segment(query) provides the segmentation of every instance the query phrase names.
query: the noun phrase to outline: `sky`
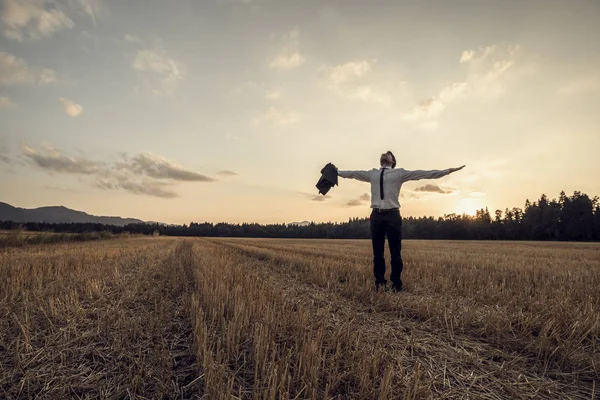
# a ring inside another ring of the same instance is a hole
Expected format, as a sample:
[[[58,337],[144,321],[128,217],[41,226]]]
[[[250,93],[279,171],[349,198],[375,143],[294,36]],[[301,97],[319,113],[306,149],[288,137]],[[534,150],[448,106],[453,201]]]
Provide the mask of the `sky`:
[[[365,170],[377,167],[381,152],[393,151],[402,169],[443,169],[467,164],[465,169],[440,179],[408,182],[401,189],[402,216],[432,216],[519,207],[545,193],[551,198],[578,190],[591,196],[600,195],[600,123],[600,1],[404,1],[174,0],[0,0],[0,201],[24,208],[60,205],[98,215],[115,215],[168,223],[211,222],[287,223],[297,221],[341,221],[369,215],[368,184],[344,179],[324,197],[315,188],[322,167],[329,161],[341,169]]]

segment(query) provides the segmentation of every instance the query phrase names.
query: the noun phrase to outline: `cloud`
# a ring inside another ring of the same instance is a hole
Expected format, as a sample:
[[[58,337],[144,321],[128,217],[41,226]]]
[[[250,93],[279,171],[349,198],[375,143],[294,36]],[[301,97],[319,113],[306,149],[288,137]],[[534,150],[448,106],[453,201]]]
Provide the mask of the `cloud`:
[[[435,193],[446,194],[451,193],[454,191],[451,189],[445,189],[435,184],[426,184],[426,185],[413,189],[417,192],[426,192]]]
[[[177,193],[171,189],[172,185],[162,182],[145,179],[140,182],[136,182],[125,176],[118,176],[118,175],[111,178],[97,178],[95,185],[97,187],[104,190],[117,190],[121,189],[134,194],[147,195],[162,198],[172,198],[179,197]]]
[[[213,182],[215,179],[191,170],[185,168],[178,164],[158,155],[151,153],[141,153],[129,159],[127,158],[118,166],[127,168],[137,174],[141,174],[153,178],[179,181],[196,182]]]
[[[0,97],[0,108],[12,108],[16,107],[16,104],[10,99],[6,97]]]
[[[9,147],[3,144],[0,144],[0,162],[7,163],[5,164],[9,164],[13,161],[12,160],[10,156],[10,151]]]
[[[27,63],[22,59],[4,52],[0,52],[0,85],[14,85],[28,83],[33,83],[34,75],[27,65]]]
[[[338,65],[330,69],[328,81],[328,87],[333,91],[342,97],[352,100],[358,100],[375,104],[387,106],[391,105],[392,100],[391,96],[380,89],[371,85],[359,84],[362,78],[366,76],[372,69],[371,63],[367,61],[353,61]]]
[[[4,33],[7,38],[19,41],[28,40],[35,40],[50,36],[57,32],[64,30],[71,30],[75,24],[74,19],[76,14],[83,13],[88,15],[95,25],[98,12],[100,8],[98,0],[71,0],[65,1],[43,0],[2,0],[2,13],[1,18],[4,29]]]
[[[59,98],[59,101],[62,103],[65,113],[72,117],[76,117],[80,115],[83,111],[83,107],[80,105],[75,103],[68,99],[63,98]]]
[[[175,182],[211,182],[216,180],[186,168],[161,156],[150,153],[140,153],[130,158],[122,154],[120,161],[104,162],[89,159],[85,157],[69,157],[60,151],[49,146],[39,149],[30,146],[26,143],[21,143],[21,149],[22,155],[29,164],[50,172],[81,175],[89,178],[92,185],[103,190],[123,190],[134,194],[147,195],[164,198],[171,198],[178,197],[175,188]],[[12,163],[7,146],[0,145],[0,161],[7,163]]]
[[[131,65],[133,69],[141,73],[148,73],[160,76],[160,90],[154,90],[155,95],[160,93],[172,94],[177,87],[179,82],[185,79],[184,65],[166,56],[165,52],[161,50],[153,50],[146,49],[139,50],[133,60]]]
[[[129,43],[142,43],[143,41],[142,39],[136,36],[128,34],[127,33],[124,37],[124,40]]]
[[[0,85],[7,86],[25,84],[32,84],[36,83],[43,84],[55,83],[57,80],[56,72],[50,69],[45,68],[38,70],[30,68],[24,60],[20,58],[5,52],[0,52]]]
[[[357,199],[353,199],[344,204],[345,207],[350,207],[361,206],[370,201],[371,197],[368,193],[365,193],[362,195]]]
[[[363,202],[359,200],[350,200],[344,205],[347,207],[353,207],[363,205]]]
[[[223,170],[218,172],[217,171],[217,175],[226,176],[236,176],[239,174],[233,171],[227,170]]]
[[[490,97],[497,97],[505,92],[505,80],[510,76],[509,71],[513,70],[520,54],[521,49],[519,45],[493,45],[482,48],[477,51],[473,50],[473,55],[468,64],[467,81],[473,93]]]
[[[283,43],[278,53],[271,58],[268,63],[270,68],[283,69],[290,69],[297,68],[305,62],[305,57],[301,55],[298,49],[299,45],[299,32],[295,29],[283,36],[282,41]]]
[[[418,199],[419,197],[415,192],[409,191],[401,191],[400,196],[401,199],[409,201],[409,200]]]
[[[463,96],[466,92],[468,88],[468,84],[465,82],[456,82],[449,86],[442,89],[439,94],[422,101],[411,110],[403,115],[403,119],[406,121],[417,121],[427,119],[435,119],[443,112],[447,105],[449,103]]]
[[[79,6],[91,19],[95,26],[97,22],[98,15],[101,9],[99,0],[70,0],[70,3],[76,7]]]
[[[472,50],[464,50],[461,55],[460,62],[460,63],[464,63],[469,61],[472,60],[472,59],[474,55],[474,51]]]
[[[103,163],[85,159],[81,157],[75,158],[64,156],[60,151],[48,146],[41,150],[36,149],[23,142],[21,148],[22,153],[29,162],[43,169],[55,172],[90,175],[98,173],[103,165]]]
[[[38,77],[38,82],[44,84],[49,84],[56,83],[58,79],[57,80],[57,76],[56,72],[50,69],[44,68],[39,72]]]
[[[280,98],[280,93],[278,90],[270,89],[272,90],[267,90],[265,94],[265,98],[269,100],[276,100]]]
[[[347,93],[347,97],[357,99],[364,101],[387,106],[391,105],[391,98],[388,94],[380,92],[376,90],[370,86],[360,86],[352,92]]]
[[[301,118],[300,114],[293,111],[284,111],[274,107],[270,107],[258,118],[255,121],[255,123],[265,122],[273,125],[282,126],[291,125],[299,122]]]
[[[26,39],[38,39],[49,36],[58,31],[65,29],[71,29],[74,25],[73,20],[66,15],[64,11],[59,8],[59,5],[49,1],[41,0],[3,0],[2,19],[5,30],[5,34],[8,38],[20,41]]]
[[[366,61],[361,61],[357,62],[350,62],[343,64],[335,66],[332,71],[330,75],[330,79],[332,84],[336,86],[362,77],[366,74],[371,71],[371,65]]]
[[[467,96],[476,95],[490,97],[496,97],[504,92],[504,80],[516,62],[520,49],[519,45],[511,46],[492,45],[476,50],[466,50],[462,52],[460,62],[468,65],[465,80],[457,82],[443,88],[435,95],[421,101],[411,109],[403,114],[402,120],[415,123],[420,129],[429,130],[435,130],[437,126],[436,119],[445,111],[449,104]]]
[[[328,195],[310,195],[310,200],[319,202],[323,202],[327,200],[332,198],[332,196]]]

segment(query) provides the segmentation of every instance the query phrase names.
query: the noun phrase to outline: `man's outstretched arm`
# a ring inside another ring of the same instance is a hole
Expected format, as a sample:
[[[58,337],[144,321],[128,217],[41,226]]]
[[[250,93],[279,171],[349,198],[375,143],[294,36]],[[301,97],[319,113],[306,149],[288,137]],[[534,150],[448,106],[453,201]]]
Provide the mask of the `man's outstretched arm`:
[[[441,170],[416,170],[412,171],[402,170],[403,174],[402,181],[407,181],[425,179],[437,179],[462,169],[466,166],[464,165],[456,168],[452,168]]]
[[[370,180],[369,171],[353,170],[338,170],[338,176],[344,178],[355,179],[364,182],[369,182]]]

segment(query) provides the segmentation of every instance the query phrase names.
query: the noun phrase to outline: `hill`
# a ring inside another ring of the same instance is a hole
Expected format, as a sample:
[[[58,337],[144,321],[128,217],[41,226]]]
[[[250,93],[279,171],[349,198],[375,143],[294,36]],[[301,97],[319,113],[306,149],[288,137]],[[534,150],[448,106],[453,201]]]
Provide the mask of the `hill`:
[[[122,226],[133,223],[143,223],[144,221],[132,218],[124,218],[113,216],[94,216],[81,211],[73,210],[63,206],[53,206],[36,208],[32,209],[18,208],[6,203],[0,202],[0,221],[27,222],[67,223],[98,223],[108,225]]]

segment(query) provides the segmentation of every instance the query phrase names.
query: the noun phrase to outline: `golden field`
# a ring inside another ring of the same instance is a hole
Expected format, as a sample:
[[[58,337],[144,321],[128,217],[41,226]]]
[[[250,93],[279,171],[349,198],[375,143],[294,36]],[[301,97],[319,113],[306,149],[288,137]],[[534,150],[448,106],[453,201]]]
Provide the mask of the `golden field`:
[[[405,292],[373,292],[370,242],[362,240],[295,240],[121,237],[110,240],[33,245],[0,248],[0,399],[128,398],[299,399],[600,399],[600,243],[403,241]]]

